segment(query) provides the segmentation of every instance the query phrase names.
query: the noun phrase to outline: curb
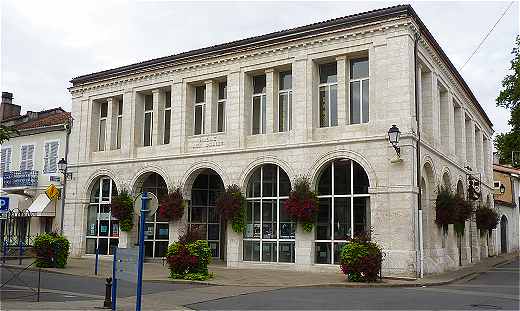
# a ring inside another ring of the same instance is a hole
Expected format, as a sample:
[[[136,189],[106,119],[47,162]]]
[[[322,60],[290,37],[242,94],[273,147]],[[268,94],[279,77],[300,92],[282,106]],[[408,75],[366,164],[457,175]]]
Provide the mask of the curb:
[[[407,279],[400,279],[404,283],[388,283],[384,282],[374,283],[361,283],[345,282],[323,283],[313,284],[291,285],[281,285],[277,284],[265,285],[254,285],[234,284],[228,283],[224,284],[217,281],[203,281],[176,279],[143,279],[143,281],[157,283],[183,284],[187,284],[211,286],[226,286],[249,287],[289,288],[320,287],[368,288],[395,287],[415,287],[438,286],[447,285],[467,278],[470,281],[483,274],[487,271],[496,266],[511,262],[518,258],[518,255],[514,255],[509,258],[505,258],[498,262],[474,271],[470,271],[454,278],[449,279],[442,281],[421,282],[420,279],[413,280],[409,280],[410,283],[405,283]],[[107,276],[93,275],[81,275],[75,274],[65,271],[61,271],[51,270],[47,268],[41,268],[43,272],[83,277],[88,277],[104,279]],[[14,268],[22,268],[22,266],[5,264],[3,266]],[[396,280],[395,276],[387,278],[382,278],[389,280]],[[38,270],[35,266],[28,269],[33,271]]]

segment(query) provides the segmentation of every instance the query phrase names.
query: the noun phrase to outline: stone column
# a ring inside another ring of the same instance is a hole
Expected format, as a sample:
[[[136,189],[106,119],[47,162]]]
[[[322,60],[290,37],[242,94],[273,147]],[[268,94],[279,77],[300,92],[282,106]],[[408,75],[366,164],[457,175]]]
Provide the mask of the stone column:
[[[183,116],[184,116],[185,104],[183,101],[183,85],[182,81],[174,81],[171,88],[172,90],[171,95],[172,93],[171,105],[172,109],[170,135],[170,144],[172,149],[175,154],[179,154],[183,148],[185,136],[185,124]]]
[[[303,230],[302,224],[296,224],[295,247],[295,260],[296,270],[308,270],[314,262],[314,245],[315,229],[314,225],[312,232],[307,232]]]
[[[453,95],[450,90],[449,92],[448,90],[448,102],[446,106],[448,110],[448,135],[449,133],[448,142],[448,146],[447,150],[449,151],[448,153],[450,157],[454,158],[456,157],[455,148],[455,131],[454,114],[455,114],[453,102]]]
[[[135,153],[135,144],[136,146],[135,136],[133,133],[135,117],[134,118],[135,110],[135,98],[132,90],[126,89],[123,94],[123,105],[122,126],[121,149],[122,155],[126,155],[129,157],[133,157]]]
[[[240,233],[236,233],[232,228],[231,224],[228,222],[226,230],[226,259],[227,267],[238,267],[242,259],[242,248],[243,238],[242,240],[243,235]]]
[[[206,91],[205,96],[205,110],[203,114],[204,124],[204,134],[209,134],[214,132],[214,128],[217,128],[212,124],[216,122],[216,117],[213,116],[216,112],[214,105],[216,102],[215,90],[218,90],[218,84],[211,80],[207,80],[205,83],[205,87]]]
[[[312,91],[307,88],[307,79],[306,75],[307,67],[307,59],[305,58],[294,59],[292,66],[292,90],[293,94],[292,99],[292,129],[294,132],[295,142],[301,143],[306,141],[306,136],[307,120],[313,116],[307,114],[312,109],[307,109],[307,94]]]
[[[350,123],[350,120],[347,120],[347,114],[348,109],[346,105],[348,101],[346,100],[347,92],[347,85],[348,81],[347,72],[347,59],[345,55],[340,56],[336,57],[337,67],[337,121],[338,127]]]
[[[152,145],[158,145],[161,143],[160,138],[161,127],[160,116],[159,104],[160,98],[160,90],[158,89],[154,89],[153,91],[152,89],[153,103],[153,115],[152,136]]]
[[[273,68],[265,69],[266,83],[266,127],[263,132],[267,134],[274,132],[274,105],[275,101],[274,96],[274,85],[275,73]]]
[[[243,102],[241,102],[241,97],[240,92],[241,88],[240,71],[233,71],[228,73],[227,80],[227,96],[225,109],[226,125],[226,146],[231,149],[240,147],[241,145],[240,141],[244,139],[242,134],[244,133],[243,127],[244,125]]]
[[[437,78],[437,76],[434,72],[432,75],[432,89],[431,87],[432,95],[432,127],[433,139],[434,145],[438,148],[443,149],[441,145],[441,136],[440,121],[441,117],[440,112],[440,97]]]
[[[475,164],[475,153],[474,124],[473,120],[469,119],[468,122],[465,122],[466,132],[466,162],[474,171],[476,167]]]

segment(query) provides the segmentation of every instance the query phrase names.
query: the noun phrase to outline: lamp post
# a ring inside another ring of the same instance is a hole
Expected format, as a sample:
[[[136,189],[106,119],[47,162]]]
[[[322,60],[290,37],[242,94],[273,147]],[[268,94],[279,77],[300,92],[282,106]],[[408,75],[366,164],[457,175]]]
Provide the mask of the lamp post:
[[[399,128],[394,124],[389,130],[388,133],[388,138],[391,145],[392,145],[396,152],[398,158],[400,158],[400,147],[397,145],[399,144],[400,132]]]
[[[58,163],[58,167],[59,171],[63,174],[62,190],[61,197],[61,205],[60,234],[63,234],[64,222],[65,196],[66,198],[66,188],[68,175],[67,168],[67,162],[65,158],[61,158],[61,159]]]

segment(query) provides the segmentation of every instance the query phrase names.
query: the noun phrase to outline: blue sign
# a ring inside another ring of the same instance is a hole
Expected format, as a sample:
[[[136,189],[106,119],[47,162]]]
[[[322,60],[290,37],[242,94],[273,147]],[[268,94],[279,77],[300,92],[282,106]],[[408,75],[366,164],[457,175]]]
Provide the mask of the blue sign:
[[[8,212],[9,208],[9,197],[0,197],[0,213],[3,213]]]
[[[116,273],[115,278],[127,281],[131,283],[137,283],[137,272],[139,249],[137,248],[117,248],[117,255],[115,259],[116,263]]]

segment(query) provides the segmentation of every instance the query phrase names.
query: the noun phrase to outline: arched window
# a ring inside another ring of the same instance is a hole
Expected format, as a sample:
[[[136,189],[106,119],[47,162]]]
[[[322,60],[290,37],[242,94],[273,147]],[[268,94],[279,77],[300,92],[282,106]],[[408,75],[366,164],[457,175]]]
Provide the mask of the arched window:
[[[188,220],[190,226],[198,229],[203,238],[207,240],[212,253],[212,257],[223,259],[225,238],[224,234],[221,234],[220,218],[215,207],[217,196],[225,189],[221,178],[216,172],[210,169],[206,169],[198,174],[192,185],[191,197]]]
[[[157,211],[155,214],[147,215],[145,226],[144,239],[145,237],[145,256],[150,257],[164,257],[168,248],[169,236],[169,224],[167,219],[162,219]],[[150,192],[157,196],[159,200],[168,193],[168,189],[166,183],[162,177],[162,176],[154,172],[152,172],[145,177],[140,192]]]
[[[363,233],[369,234],[370,226],[370,206],[368,190],[369,184],[367,175],[362,167],[354,161],[346,159],[341,159],[329,163],[322,171],[318,181],[318,194],[320,209],[316,228],[315,263],[326,264],[339,263],[339,252],[348,239],[355,235]]]
[[[90,194],[90,201],[87,213],[86,251],[87,254],[95,254],[97,247],[100,254],[105,255],[112,254],[112,248],[118,246],[119,230],[119,221],[112,217],[110,209],[110,205],[112,197],[117,195],[117,191],[115,183],[108,177],[104,176],[99,178],[95,183]]]
[[[295,230],[295,223],[284,213],[283,204],[288,197],[291,188],[289,179],[286,173],[278,166],[271,164],[267,164],[259,167],[252,174],[249,180],[247,190],[246,227],[244,231],[243,252],[243,261],[250,261],[275,262],[294,262]]]

